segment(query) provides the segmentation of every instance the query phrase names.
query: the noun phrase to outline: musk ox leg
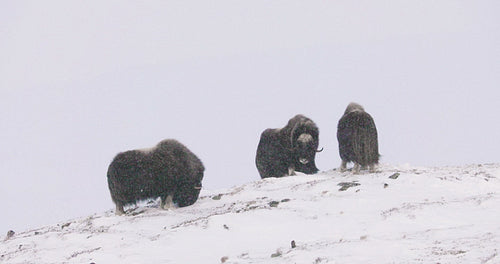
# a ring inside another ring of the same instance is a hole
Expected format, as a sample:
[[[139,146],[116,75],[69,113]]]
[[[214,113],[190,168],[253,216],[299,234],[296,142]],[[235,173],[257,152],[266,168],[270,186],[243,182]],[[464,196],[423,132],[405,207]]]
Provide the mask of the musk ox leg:
[[[290,176],[294,176],[296,175],[295,171],[295,167],[294,166],[290,166],[288,169],[288,175]]]
[[[354,174],[359,174],[360,172],[360,168],[361,168],[360,164],[355,162],[354,164],[353,171]]]
[[[370,164],[369,167],[369,172],[371,173],[375,173],[376,171],[376,164]]]
[[[116,203],[116,207],[115,214],[117,215],[121,215],[125,214],[123,206],[121,203]]]
[[[167,195],[164,199],[162,196],[161,200],[160,207],[165,210],[169,210],[169,209],[174,207],[173,199],[173,195]]]
[[[347,169],[347,161],[342,160],[341,164],[340,169],[341,172],[345,172]]]

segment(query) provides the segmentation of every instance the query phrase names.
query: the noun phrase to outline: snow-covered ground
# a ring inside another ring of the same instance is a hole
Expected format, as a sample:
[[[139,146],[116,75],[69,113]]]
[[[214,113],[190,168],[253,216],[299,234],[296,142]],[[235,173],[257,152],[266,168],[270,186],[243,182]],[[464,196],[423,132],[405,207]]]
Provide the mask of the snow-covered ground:
[[[335,170],[317,174],[260,180],[230,189],[218,191],[203,191],[199,201],[192,206],[165,211],[158,209],[157,203],[146,204],[136,208],[130,208],[126,216],[117,216],[111,211],[19,233],[0,242],[0,263],[236,263],[500,263],[500,163],[454,167],[428,168],[404,166],[398,167],[383,165],[375,174],[363,173],[354,176],[351,172],[341,173]]]

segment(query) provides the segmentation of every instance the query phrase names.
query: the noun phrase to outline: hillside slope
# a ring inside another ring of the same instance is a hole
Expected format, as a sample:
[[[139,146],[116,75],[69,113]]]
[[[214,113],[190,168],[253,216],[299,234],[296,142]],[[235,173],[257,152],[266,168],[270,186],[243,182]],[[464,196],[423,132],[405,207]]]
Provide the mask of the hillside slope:
[[[231,263],[500,263],[500,164],[487,164],[456,167],[428,168],[381,166],[378,173],[354,175],[349,172],[341,173],[335,170],[312,175],[302,175],[277,179],[265,179],[222,191],[203,191],[199,201],[193,206],[166,211],[158,209],[155,203],[128,210],[127,216],[116,216],[110,211],[41,228],[18,233],[0,243],[0,263]]]

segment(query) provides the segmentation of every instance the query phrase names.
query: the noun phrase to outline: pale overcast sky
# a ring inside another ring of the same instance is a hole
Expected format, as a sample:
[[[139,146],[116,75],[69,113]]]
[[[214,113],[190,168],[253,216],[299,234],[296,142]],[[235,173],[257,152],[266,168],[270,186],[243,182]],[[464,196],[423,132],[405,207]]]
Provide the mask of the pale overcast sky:
[[[499,162],[500,137],[500,1],[159,1],[7,1],[0,7],[0,97],[1,151],[0,199],[5,202],[0,219],[0,235],[10,229],[20,231],[114,208],[107,185],[106,172],[110,162],[119,151],[153,146],[162,139],[176,138],[201,158],[205,166],[204,188],[214,190],[259,180],[254,160],[260,133],[267,128],[283,127],[294,114],[302,113],[316,122],[320,129],[320,144],[325,150],[316,156],[319,170],[329,170],[340,166],[336,136],[337,123],[349,101],[359,102],[374,117],[378,130],[382,164],[433,166]]]

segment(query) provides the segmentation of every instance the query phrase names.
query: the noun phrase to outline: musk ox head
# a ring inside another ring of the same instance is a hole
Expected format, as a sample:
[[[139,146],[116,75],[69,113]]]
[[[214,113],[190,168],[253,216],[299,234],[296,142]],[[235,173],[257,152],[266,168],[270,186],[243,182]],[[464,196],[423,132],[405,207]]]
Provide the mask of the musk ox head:
[[[179,207],[183,207],[188,206],[194,204],[197,200],[199,196],[202,186],[203,171],[201,171],[192,179],[188,179],[184,180],[179,184],[178,188],[182,189],[182,192],[176,192],[173,197],[173,202],[179,206]]]
[[[316,173],[318,170],[315,164],[315,156],[318,151],[319,139],[319,130],[315,123],[310,119],[302,115],[297,115],[289,121],[287,126],[290,130],[290,137],[292,149],[291,151],[293,159],[292,163],[294,164],[295,170],[309,174]]]
[[[302,164],[305,165],[314,160],[316,151],[317,151],[317,142],[315,142],[313,136],[307,133],[303,133],[297,138],[296,145],[294,150],[295,154],[295,158]]]
[[[298,115],[292,118],[290,124],[294,125],[291,132],[291,143],[295,161],[302,165],[306,165],[314,161],[316,153],[322,150],[318,150],[319,140],[319,130],[315,123],[310,119],[302,115]]]

